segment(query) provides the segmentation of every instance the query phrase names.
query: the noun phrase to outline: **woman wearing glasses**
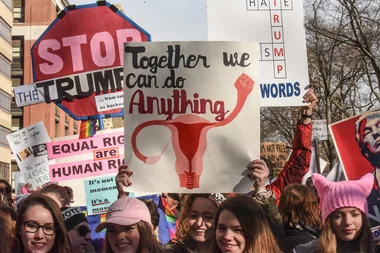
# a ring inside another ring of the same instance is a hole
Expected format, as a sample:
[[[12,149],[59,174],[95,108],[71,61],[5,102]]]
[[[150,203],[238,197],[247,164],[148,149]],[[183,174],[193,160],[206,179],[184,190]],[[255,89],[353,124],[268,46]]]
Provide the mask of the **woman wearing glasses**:
[[[91,239],[91,231],[86,217],[80,208],[72,207],[65,207],[61,208],[62,212],[62,216],[67,232],[73,253],[87,253],[86,249],[88,246]]]
[[[18,215],[16,223],[16,241],[13,252],[22,253],[46,253],[50,252],[59,253],[70,253],[72,252],[70,248],[68,239],[67,239],[65,226],[62,219],[61,211],[56,202],[49,197],[38,194],[34,194],[24,200],[18,212]]]

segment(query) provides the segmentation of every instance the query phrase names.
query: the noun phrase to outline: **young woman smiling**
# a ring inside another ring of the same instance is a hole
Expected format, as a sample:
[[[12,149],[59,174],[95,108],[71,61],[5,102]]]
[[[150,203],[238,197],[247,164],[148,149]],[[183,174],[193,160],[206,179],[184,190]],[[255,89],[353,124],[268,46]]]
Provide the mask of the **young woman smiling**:
[[[355,252],[366,253],[370,253],[375,252],[375,248],[371,231],[367,216],[367,198],[371,191],[374,181],[374,177],[371,173],[364,176],[359,180],[355,181],[331,182],[322,176],[317,174],[313,174],[313,181],[321,200],[322,218],[324,222],[324,226],[319,239],[297,247],[293,251],[297,253],[351,253]]]
[[[211,243],[213,238],[214,228],[214,220],[217,209],[221,202],[225,199],[223,195],[219,194],[190,194],[186,196],[182,206],[178,222],[178,226],[176,234],[177,238],[175,240],[171,240],[165,247],[169,252],[176,253],[190,253],[194,252],[201,253],[209,253],[211,249]]]
[[[153,227],[151,223],[151,217],[147,206],[141,201],[135,198],[123,197],[114,202],[107,210],[106,221],[98,225],[95,232],[99,232],[106,228],[106,239],[104,253],[163,253],[164,249],[163,248],[156,239],[153,233]]]
[[[50,252],[59,253],[71,253],[68,239],[66,235],[66,230],[62,218],[60,209],[56,202],[52,199],[50,197],[39,194],[33,194],[24,200],[18,212],[18,217],[16,223],[16,239],[14,245],[14,250],[11,252],[26,253],[46,253]]]

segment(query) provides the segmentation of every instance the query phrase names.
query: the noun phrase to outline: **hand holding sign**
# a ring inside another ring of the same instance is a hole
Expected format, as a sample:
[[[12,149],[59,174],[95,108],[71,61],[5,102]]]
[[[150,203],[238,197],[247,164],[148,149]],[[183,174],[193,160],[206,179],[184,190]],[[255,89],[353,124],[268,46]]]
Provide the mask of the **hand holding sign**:
[[[119,171],[117,175],[116,176],[116,184],[118,192],[118,198],[120,198],[123,196],[127,196],[130,194],[127,192],[125,192],[125,188],[131,186],[132,184],[132,180],[131,182],[130,178],[133,174],[133,172],[129,169],[127,165],[123,165],[119,167]]]
[[[318,101],[317,97],[314,92],[314,89],[312,88],[304,95],[303,100],[304,103],[309,103],[309,104],[301,108],[301,112],[302,116],[301,120],[300,120],[302,124],[310,124],[311,122],[311,115],[313,110],[316,106]]]
[[[266,181],[270,173],[269,169],[264,160],[258,159],[257,159],[253,161],[247,166],[250,172],[249,172],[248,176],[251,180],[255,180],[254,185],[257,192],[262,191],[260,190],[265,190]]]

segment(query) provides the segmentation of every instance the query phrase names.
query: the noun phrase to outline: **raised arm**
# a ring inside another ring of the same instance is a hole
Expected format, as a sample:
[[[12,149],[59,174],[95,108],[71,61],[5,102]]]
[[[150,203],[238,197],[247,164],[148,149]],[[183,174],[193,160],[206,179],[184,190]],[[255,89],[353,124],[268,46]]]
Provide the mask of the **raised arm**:
[[[304,102],[310,104],[301,108],[300,111],[300,118],[297,124],[297,128],[295,138],[293,143],[291,156],[280,173],[277,178],[274,182],[266,187],[269,188],[273,191],[276,196],[278,202],[282,192],[285,187],[289,184],[299,182],[297,183],[302,183],[303,176],[308,172],[310,164],[311,154],[311,145],[312,131],[311,118],[312,112],[315,107],[317,102],[317,98],[312,88],[304,95]]]

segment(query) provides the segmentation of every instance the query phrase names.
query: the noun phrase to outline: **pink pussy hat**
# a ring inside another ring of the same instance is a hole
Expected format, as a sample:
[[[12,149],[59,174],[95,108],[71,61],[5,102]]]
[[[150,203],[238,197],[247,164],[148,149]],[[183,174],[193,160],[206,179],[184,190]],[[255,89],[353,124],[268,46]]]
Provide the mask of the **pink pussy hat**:
[[[363,213],[367,214],[368,210],[367,205],[367,198],[371,192],[374,182],[374,174],[368,173],[359,180],[353,181],[331,182],[323,176],[319,174],[313,174],[312,178],[317,191],[320,198],[320,205],[322,212],[322,218],[324,222],[331,213],[340,208],[347,207],[354,207],[360,209]]]
[[[147,223],[151,224],[151,218],[150,213],[145,203],[137,199],[129,197],[124,197],[117,200],[110,205],[107,211],[106,216],[106,221],[98,225],[94,231],[99,232],[106,228],[107,224],[114,224],[124,226],[129,226],[137,223],[141,221],[147,222]]]

